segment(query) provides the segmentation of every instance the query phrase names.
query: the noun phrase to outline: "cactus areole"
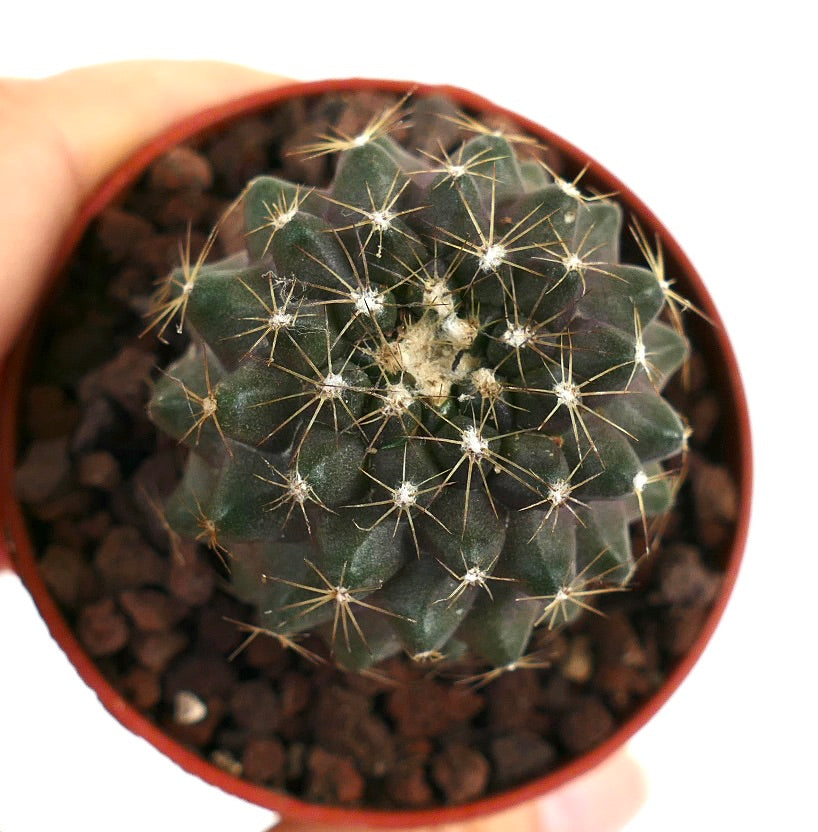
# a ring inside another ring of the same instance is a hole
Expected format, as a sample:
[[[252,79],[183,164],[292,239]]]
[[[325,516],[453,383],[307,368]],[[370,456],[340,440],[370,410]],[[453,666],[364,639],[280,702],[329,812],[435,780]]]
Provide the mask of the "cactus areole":
[[[178,330],[190,338],[187,353],[157,373],[148,412],[158,429],[187,448],[183,477],[161,512],[173,546],[182,537],[201,542],[220,560],[236,595],[255,609],[254,632],[267,634],[310,661],[331,661],[349,672],[373,673],[385,658],[401,653],[447,675],[469,673],[476,685],[518,668],[537,667],[552,632],[580,615],[592,615],[601,594],[626,591],[641,563],[649,560],[685,470],[688,424],[661,395],[665,382],[685,364],[689,346],[681,326],[682,313],[718,316],[699,277],[669,234],[624,185],[574,147],[540,127],[464,90],[353,79],[279,87],[202,113],[167,131],[125,163],[93,196],[65,239],[61,261],[65,264],[91,221],[170,147],[233,121],[301,97],[361,90],[391,93],[395,98],[357,133],[319,135],[299,149],[305,158],[323,158],[332,177],[319,188],[264,175],[249,181],[199,252],[187,245],[181,264],[159,286],[146,329],[161,338]],[[236,795],[304,821],[392,826],[451,822],[507,807],[549,791],[590,769],[621,745],[661,707],[694,664],[714,630],[733,586],[748,525],[750,478],[749,431],[744,397],[731,347],[720,328],[704,336],[720,381],[729,425],[727,455],[740,481],[742,512],[725,566],[722,591],[693,646],[654,693],[604,741],[539,778],[463,805],[400,811],[322,806],[237,778],[174,740],[124,699],[83,650],[42,580],[20,510],[10,497],[5,519],[15,541],[14,562],[52,632],[111,713],[188,770]],[[441,104],[437,121],[424,111],[431,133],[419,148],[404,140],[420,99]],[[243,250],[221,261],[210,255],[218,233],[242,225]],[[4,469],[12,470],[14,416],[2,421]],[[27,355],[21,347],[7,369],[12,385],[20,383]],[[495,130],[494,116],[519,128]]]

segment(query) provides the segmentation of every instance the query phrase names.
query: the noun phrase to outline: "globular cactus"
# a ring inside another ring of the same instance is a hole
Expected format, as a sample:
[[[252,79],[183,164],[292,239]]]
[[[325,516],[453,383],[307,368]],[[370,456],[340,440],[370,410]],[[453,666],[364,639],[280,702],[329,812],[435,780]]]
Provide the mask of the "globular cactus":
[[[623,211],[609,196],[583,194],[579,178],[563,180],[544,163],[520,151],[521,138],[490,131],[464,115],[457,122],[472,137],[434,153],[405,150],[389,134],[405,106],[401,101],[353,137],[327,135],[304,152],[335,157],[334,177],[324,191],[265,176],[251,180],[234,207],[243,213],[246,251],[217,263],[204,263],[209,249],[168,276],[154,310],[154,326],[186,326],[193,335],[189,351],[158,378],[149,407],[153,422],[190,449],[183,478],[164,509],[174,532],[209,544],[229,567],[235,593],[258,609],[256,627],[299,649],[300,633],[320,633],[340,666],[358,671],[402,650],[417,660],[474,657],[498,671],[524,664],[535,627],[557,627],[594,602],[594,595],[624,588],[651,541],[648,518],[668,510],[675,486],[660,462],[680,454],[686,439],[685,424],[659,392],[684,360],[688,343],[673,322],[680,309],[662,271],[661,255],[636,231],[648,268],[618,262]],[[632,553],[630,524],[641,521],[645,544]]]

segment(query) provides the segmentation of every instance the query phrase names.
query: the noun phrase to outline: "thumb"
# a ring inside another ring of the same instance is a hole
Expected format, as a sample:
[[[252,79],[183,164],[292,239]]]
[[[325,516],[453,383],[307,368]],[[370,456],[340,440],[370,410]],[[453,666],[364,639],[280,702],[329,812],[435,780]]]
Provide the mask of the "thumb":
[[[96,185],[145,142],[179,120],[209,106],[285,82],[281,77],[218,62],[135,61],[77,69],[43,80],[0,79],[0,181],[4,182],[0,205],[0,275],[3,281],[3,304],[0,310],[0,357],[7,351],[36,299],[61,240],[75,214]]]

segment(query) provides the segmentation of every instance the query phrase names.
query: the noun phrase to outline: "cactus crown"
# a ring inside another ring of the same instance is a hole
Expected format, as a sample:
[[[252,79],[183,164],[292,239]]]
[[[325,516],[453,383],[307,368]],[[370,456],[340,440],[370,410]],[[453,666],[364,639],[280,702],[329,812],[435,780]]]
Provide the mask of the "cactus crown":
[[[673,476],[660,464],[685,448],[686,425],[659,393],[684,360],[688,345],[677,324],[682,302],[668,286],[659,252],[636,230],[648,268],[618,262],[623,211],[609,196],[583,194],[579,176],[569,182],[528,152],[527,140],[486,128],[437,99],[449,128],[419,152],[405,149],[392,136],[404,116],[405,100],[388,109],[355,135],[326,135],[304,150],[309,156],[332,155],[335,170],[329,188],[318,190],[266,175],[250,181],[235,205],[243,214],[246,250],[219,262],[205,263],[215,231],[199,258],[168,275],[156,302],[153,321],[162,333],[173,321],[194,331],[189,351],[158,378],[149,407],[155,424],[190,448],[183,479],[165,507],[172,528],[215,549],[229,567],[235,592],[257,608],[257,627],[294,646],[305,631],[322,634],[340,666],[359,671],[401,650],[420,661],[474,655],[497,671],[524,664],[534,628],[561,626],[603,593],[623,588],[652,539],[648,518],[666,511],[674,494]],[[634,555],[628,524],[640,520],[645,542]]]

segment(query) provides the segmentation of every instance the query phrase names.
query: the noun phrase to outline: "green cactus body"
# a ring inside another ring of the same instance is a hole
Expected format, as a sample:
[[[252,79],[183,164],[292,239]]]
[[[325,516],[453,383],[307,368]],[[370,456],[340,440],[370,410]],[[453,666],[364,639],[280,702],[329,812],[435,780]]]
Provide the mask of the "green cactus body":
[[[401,650],[418,659],[471,655],[498,669],[516,666],[525,655],[535,626],[558,627],[592,604],[594,595],[625,586],[641,554],[631,550],[629,523],[640,520],[650,541],[648,518],[668,510],[674,485],[661,463],[683,451],[686,427],[659,392],[687,355],[684,336],[661,320],[667,287],[656,269],[618,263],[622,212],[609,198],[585,196],[498,134],[480,132],[437,157],[404,149],[379,129],[354,139],[329,142],[321,150],[338,152],[334,178],[326,190],[310,189],[266,175],[250,182],[239,203],[245,223],[246,253],[171,276],[156,317],[165,322],[177,311],[193,335],[191,349],[158,378],[149,408],[155,424],[189,448],[186,472],[166,508],[175,530],[217,549],[231,569],[235,593],[257,607],[257,626],[288,640],[310,631],[323,635],[339,665],[358,671]]]

